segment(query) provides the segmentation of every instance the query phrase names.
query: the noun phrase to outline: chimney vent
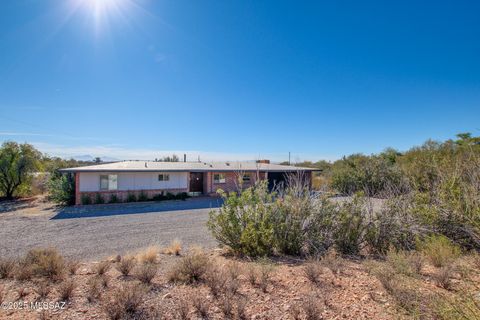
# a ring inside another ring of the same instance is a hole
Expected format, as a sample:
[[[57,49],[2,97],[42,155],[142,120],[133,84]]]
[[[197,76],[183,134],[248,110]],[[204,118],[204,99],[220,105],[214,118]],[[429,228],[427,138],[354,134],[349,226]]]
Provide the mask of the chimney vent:
[[[186,154],[184,154],[184,162],[186,162]]]

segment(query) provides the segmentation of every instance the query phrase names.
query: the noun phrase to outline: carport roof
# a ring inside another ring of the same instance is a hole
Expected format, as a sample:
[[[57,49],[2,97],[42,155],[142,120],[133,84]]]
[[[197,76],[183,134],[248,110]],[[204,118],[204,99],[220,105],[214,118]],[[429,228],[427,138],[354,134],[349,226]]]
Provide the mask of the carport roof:
[[[123,161],[118,162],[71,168],[61,169],[60,172],[156,172],[160,171],[181,172],[206,172],[210,171],[221,172],[244,171],[257,171],[280,172],[313,171],[318,171],[318,169],[312,168],[290,166],[277,164],[252,162],[168,162],[146,161]]]

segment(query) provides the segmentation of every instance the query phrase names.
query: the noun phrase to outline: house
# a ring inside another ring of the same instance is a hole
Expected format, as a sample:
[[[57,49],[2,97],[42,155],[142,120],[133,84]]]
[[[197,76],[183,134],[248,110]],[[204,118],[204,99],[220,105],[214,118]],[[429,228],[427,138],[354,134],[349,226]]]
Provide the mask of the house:
[[[63,169],[59,171],[75,174],[75,204],[82,204],[86,198],[93,202],[100,196],[107,202],[114,196],[120,201],[127,201],[128,197],[133,194],[137,197],[141,194],[150,198],[157,195],[170,193],[175,194],[185,192],[191,195],[214,195],[219,188],[227,192],[238,190],[241,180],[241,187],[247,187],[252,185],[259,179],[267,179],[270,189],[285,180],[288,173],[303,172],[311,184],[311,173],[316,169],[273,164],[268,160],[260,160],[255,162],[168,162],[146,161],[126,161]]]

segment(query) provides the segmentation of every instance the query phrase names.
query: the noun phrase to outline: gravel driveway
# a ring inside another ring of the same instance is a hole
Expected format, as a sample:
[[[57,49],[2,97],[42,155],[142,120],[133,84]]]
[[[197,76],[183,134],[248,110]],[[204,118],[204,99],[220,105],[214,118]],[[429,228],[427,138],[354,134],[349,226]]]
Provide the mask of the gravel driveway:
[[[8,212],[0,214],[0,256],[17,256],[23,254],[31,248],[52,246],[57,248],[66,256],[85,261],[100,259],[109,256],[131,252],[152,245],[167,246],[172,240],[176,238],[182,241],[184,247],[199,245],[205,248],[214,248],[217,244],[206,227],[208,212],[219,205],[219,200],[211,198],[196,198],[185,201],[172,201],[157,203],[129,204],[87,206],[80,208],[70,207],[60,212],[50,210],[42,213],[40,209],[32,213],[31,209],[27,215],[19,211]]]

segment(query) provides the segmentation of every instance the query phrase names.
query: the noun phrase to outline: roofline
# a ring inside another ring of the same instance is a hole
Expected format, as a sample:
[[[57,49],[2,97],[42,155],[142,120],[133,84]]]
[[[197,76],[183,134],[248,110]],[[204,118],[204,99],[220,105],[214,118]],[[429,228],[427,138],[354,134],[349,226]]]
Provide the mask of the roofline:
[[[59,172],[71,173],[75,172],[84,173],[90,172],[94,173],[99,172],[294,172],[305,171],[309,172],[318,171],[322,171],[322,169],[312,168],[294,168],[281,170],[279,169],[244,169],[233,169],[229,170],[221,169],[216,170],[212,168],[213,169],[86,169],[89,167],[85,167],[85,169],[79,168],[71,168],[59,169]]]

